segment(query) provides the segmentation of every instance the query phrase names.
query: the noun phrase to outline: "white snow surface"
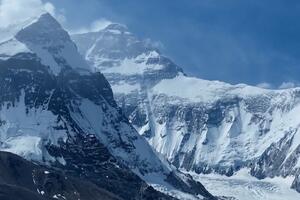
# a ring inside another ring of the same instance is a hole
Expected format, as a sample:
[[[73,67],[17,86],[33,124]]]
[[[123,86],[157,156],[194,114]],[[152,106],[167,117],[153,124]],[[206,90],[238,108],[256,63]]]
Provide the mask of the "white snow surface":
[[[269,90],[247,85],[243,84],[233,85],[226,83],[218,81],[212,81],[186,76],[180,73],[175,78],[171,79],[164,79],[152,88],[151,92],[156,95],[163,94],[172,97],[183,99],[189,102],[195,102],[197,103],[202,102],[208,104],[213,103],[222,98],[235,96],[244,97],[263,95],[268,95],[274,93],[282,93],[286,91],[282,90]]]
[[[7,138],[2,146],[1,150],[4,151],[13,153],[18,155],[24,158],[36,159],[36,158],[41,156],[42,155],[41,144],[41,137],[35,136],[24,136],[20,135],[20,136],[11,137]]]
[[[104,73],[113,73],[125,75],[129,76],[130,75],[141,75],[148,71],[155,71],[163,69],[164,67],[163,65],[155,64],[148,64],[147,62],[149,58],[154,58],[158,57],[158,53],[154,51],[146,54],[142,54],[134,58],[126,58],[119,63],[115,66],[107,68],[102,69],[103,74]]]
[[[57,126],[57,117],[52,112],[41,109],[29,109],[27,114],[26,112],[25,99],[24,100],[25,95],[23,94],[20,98],[20,102],[16,102],[14,106],[6,104],[1,107],[0,114],[0,118],[3,124],[0,128],[0,139],[1,143],[0,147],[0,151],[5,151],[13,153],[23,157],[29,160],[36,160],[41,161],[44,159],[50,162],[56,160],[49,156],[47,152],[43,148],[43,142],[48,141],[53,143],[51,144],[57,144],[58,139],[60,138],[64,140],[67,136],[66,132],[64,131],[55,130],[53,126]]]
[[[202,183],[209,191],[215,195],[220,196],[229,196],[237,198],[239,200],[295,200],[300,199],[300,194],[294,190],[291,189],[290,186],[293,180],[293,177],[281,178],[283,177],[267,178],[263,180],[259,180],[253,177],[249,174],[247,169],[243,169],[231,177],[223,176],[216,174],[209,174],[207,175],[191,173],[194,178]]]
[[[119,82],[119,83],[112,85],[112,89],[115,94],[129,94],[133,92],[138,92],[141,88],[139,84],[131,84],[124,82]]]
[[[4,60],[8,59],[13,56],[18,54],[19,53],[32,53],[26,45],[20,42],[14,38],[12,39],[11,39],[2,43],[0,43],[0,60]]]

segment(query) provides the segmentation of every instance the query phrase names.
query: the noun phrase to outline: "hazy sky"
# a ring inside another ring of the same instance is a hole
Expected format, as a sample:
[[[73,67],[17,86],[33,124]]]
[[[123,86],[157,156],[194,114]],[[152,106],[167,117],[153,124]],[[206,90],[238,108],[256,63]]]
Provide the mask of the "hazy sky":
[[[56,14],[68,29],[73,31],[93,29],[110,21],[126,24],[132,32],[141,38],[150,38],[161,46],[163,53],[171,58],[185,70],[188,74],[207,79],[217,79],[232,83],[237,83],[241,82],[255,85],[260,83],[264,86],[270,85],[277,87],[284,83],[287,87],[300,82],[300,0],[184,0],[63,0],[48,0],[43,3],[49,2],[53,4]],[[54,9],[48,5],[48,10]]]

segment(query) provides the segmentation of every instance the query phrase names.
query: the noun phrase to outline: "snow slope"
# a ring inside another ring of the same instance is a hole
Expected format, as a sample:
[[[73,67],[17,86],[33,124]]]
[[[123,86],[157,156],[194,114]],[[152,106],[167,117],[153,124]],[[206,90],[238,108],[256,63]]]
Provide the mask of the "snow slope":
[[[170,97],[186,99],[186,101],[190,103],[195,102],[195,103],[200,102],[211,104],[221,99],[228,98],[235,96],[243,97],[244,98],[249,96],[267,95],[272,92],[265,89],[244,85],[243,84],[237,85],[231,85],[223,82],[217,81],[210,81],[192,77],[188,77],[181,73],[172,79],[164,79],[154,86],[152,90],[155,95],[165,95]]]
[[[22,43],[15,39],[11,39],[11,40],[6,41],[0,44],[0,59],[3,60],[7,59],[13,56],[19,54],[17,53],[21,53],[25,52],[30,53],[31,51]]]

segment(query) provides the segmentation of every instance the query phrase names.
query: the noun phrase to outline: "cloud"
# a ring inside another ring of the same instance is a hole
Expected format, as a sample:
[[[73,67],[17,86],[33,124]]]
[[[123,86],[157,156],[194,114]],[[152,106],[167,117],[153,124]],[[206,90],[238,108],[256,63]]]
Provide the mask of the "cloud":
[[[255,86],[266,89],[270,89],[274,87],[269,83],[265,82],[261,83],[260,83]]]
[[[113,23],[112,22],[104,18],[100,18],[102,19],[99,19],[95,21],[91,24],[91,31],[97,31],[101,30],[105,28],[109,25]]]
[[[48,12],[53,15],[55,15],[55,9],[54,5],[48,2],[47,1],[44,5],[44,9]]]
[[[165,48],[164,44],[160,41],[154,41],[148,38],[144,40],[145,44],[151,48],[154,48],[160,50],[164,50]]]
[[[61,22],[65,22],[65,17],[60,13],[57,12],[53,4],[52,4],[48,2],[44,3],[40,0],[0,0],[0,27],[6,27],[12,24],[18,23],[30,18],[37,16],[42,13],[44,12],[48,12],[55,17]]]
[[[282,84],[277,87],[279,88],[277,88],[271,84],[266,82],[263,82],[256,85],[256,86],[261,88],[268,89],[287,89],[291,88],[300,87],[300,83],[294,82],[286,82],[280,83]]]
[[[101,19],[96,20],[93,22],[87,27],[82,27],[76,30],[71,30],[69,31],[73,34],[78,34],[90,32],[96,32],[101,30],[105,28],[109,25],[113,23],[112,21],[111,23],[111,21],[104,18],[99,18]]]
[[[299,84],[292,82],[284,82],[277,88],[281,89],[285,89],[299,87]]]

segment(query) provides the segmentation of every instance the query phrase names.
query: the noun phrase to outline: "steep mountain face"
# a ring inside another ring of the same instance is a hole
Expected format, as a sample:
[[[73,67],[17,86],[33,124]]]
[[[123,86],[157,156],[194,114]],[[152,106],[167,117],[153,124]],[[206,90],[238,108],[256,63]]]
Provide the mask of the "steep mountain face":
[[[189,176],[182,174],[160,160],[144,138],[139,135],[123,114],[114,99],[110,85],[101,73],[91,71],[89,66],[79,54],[76,46],[71,40],[67,32],[63,30],[56,20],[50,14],[45,14],[9,28],[9,31],[2,31],[5,40],[0,43],[0,150],[13,153],[41,165],[60,170],[68,176],[87,182],[87,192],[95,189],[95,195],[85,199],[98,199],[97,195],[100,189],[112,193],[113,198],[122,199],[172,199],[186,195],[188,199],[216,199],[200,183],[196,182]],[[32,188],[22,187],[25,185],[15,185],[23,188],[19,191],[32,196]],[[24,163],[30,167],[26,172],[28,177],[33,164]],[[17,191],[16,187],[8,189],[8,191]],[[70,196],[59,199],[75,199]],[[4,181],[7,187],[11,187],[9,182]],[[46,194],[50,197],[54,198],[51,192]],[[77,190],[86,190],[83,186]],[[169,195],[157,191],[159,190]]]
[[[160,54],[158,50],[135,38],[123,25],[110,25],[105,29],[98,32],[76,35],[71,37],[77,44],[81,53],[94,68],[103,72],[112,86],[116,101],[130,121],[139,132],[152,146],[155,150],[161,154],[170,162],[182,170],[200,173],[207,173],[216,172],[230,176],[241,168],[251,168],[250,174],[258,178],[281,176],[294,176],[295,180],[292,187],[300,192],[299,182],[300,166],[299,152],[300,146],[300,133],[299,129],[300,119],[298,115],[300,108],[300,89],[278,90],[267,90],[241,84],[237,85],[232,85],[216,81],[208,81],[186,76],[179,67]]]

